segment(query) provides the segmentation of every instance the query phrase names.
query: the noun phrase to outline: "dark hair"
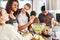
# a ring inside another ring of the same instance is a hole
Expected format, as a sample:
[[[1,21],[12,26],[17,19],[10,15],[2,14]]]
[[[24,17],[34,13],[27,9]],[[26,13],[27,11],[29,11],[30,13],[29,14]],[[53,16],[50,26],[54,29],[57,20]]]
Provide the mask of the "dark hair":
[[[2,9],[4,8],[0,7],[0,16],[2,16]]]
[[[28,3],[24,4],[27,5],[29,8],[30,10],[31,6],[29,3]]]
[[[10,11],[12,8],[12,4],[14,1],[18,3],[19,5],[18,0],[8,0],[8,1],[6,5],[6,9],[7,13],[10,13]]]
[[[41,11],[45,11],[45,6],[42,6],[41,9]]]
[[[36,16],[36,12],[35,11],[31,11],[30,16],[33,16],[31,15]]]

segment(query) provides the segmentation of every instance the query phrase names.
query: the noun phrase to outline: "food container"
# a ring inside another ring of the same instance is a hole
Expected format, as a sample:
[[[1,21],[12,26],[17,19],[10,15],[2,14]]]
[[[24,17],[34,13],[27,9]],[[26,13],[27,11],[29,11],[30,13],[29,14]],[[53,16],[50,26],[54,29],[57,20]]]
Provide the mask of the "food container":
[[[32,27],[34,31],[41,31],[45,28],[45,24],[38,24],[34,23],[33,25],[32,23]]]

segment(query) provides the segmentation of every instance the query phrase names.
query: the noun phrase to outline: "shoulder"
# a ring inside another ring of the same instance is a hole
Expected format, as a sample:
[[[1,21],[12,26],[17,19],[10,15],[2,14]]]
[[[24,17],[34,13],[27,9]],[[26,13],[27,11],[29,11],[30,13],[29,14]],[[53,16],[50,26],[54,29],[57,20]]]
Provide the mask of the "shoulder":
[[[42,16],[42,13],[41,13],[37,16],[40,17]]]
[[[48,12],[49,15],[51,15],[53,14]]]
[[[38,14],[41,15],[42,15],[42,13]]]
[[[10,24],[4,24],[3,26],[2,24],[3,31],[8,32],[13,32],[11,31],[15,30],[13,26]],[[1,26],[0,29],[1,31]]]
[[[53,16],[53,14],[48,12],[48,15]]]
[[[26,15],[29,15],[28,11],[27,13],[26,11]]]
[[[26,16],[29,17],[28,11],[27,13],[26,11]]]
[[[12,26],[14,25],[8,24],[3,25],[6,26],[4,27],[10,30],[14,30],[16,29]]]
[[[14,27],[10,24],[5,24],[4,26],[8,28],[12,28]]]

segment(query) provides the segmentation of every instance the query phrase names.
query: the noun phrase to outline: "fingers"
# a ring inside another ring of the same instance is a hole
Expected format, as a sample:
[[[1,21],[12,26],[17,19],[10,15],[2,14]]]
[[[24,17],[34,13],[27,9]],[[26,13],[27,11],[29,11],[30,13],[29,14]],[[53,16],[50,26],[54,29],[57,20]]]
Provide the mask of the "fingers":
[[[34,20],[36,18],[34,17],[36,16],[31,16],[30,19],[31,24]]]

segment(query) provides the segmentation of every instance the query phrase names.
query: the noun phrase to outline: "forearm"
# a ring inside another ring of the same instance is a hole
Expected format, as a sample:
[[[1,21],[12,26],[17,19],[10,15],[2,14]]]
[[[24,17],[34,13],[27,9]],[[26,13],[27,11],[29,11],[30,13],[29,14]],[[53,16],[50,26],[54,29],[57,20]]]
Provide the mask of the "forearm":
[[[32,22],[28,22],[28,23],[22,26],[21,27],[19,23],[18,28],[20,30],[26,29],[24,28],[28,27],[31,23]]]
[[[22,26],[19,24],[18,27],[19,30],[22,30],[26,28],[32,23],[33,23],[33,22],[35,18],[33,15],[31,18],[30,16],[30,21],[26,23],[26,24]]]

